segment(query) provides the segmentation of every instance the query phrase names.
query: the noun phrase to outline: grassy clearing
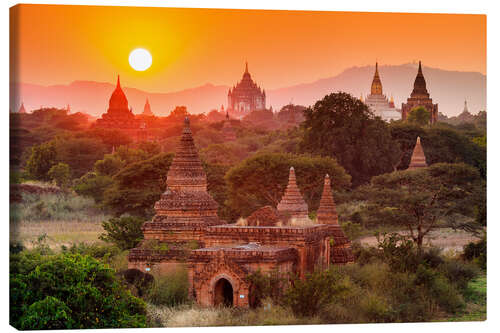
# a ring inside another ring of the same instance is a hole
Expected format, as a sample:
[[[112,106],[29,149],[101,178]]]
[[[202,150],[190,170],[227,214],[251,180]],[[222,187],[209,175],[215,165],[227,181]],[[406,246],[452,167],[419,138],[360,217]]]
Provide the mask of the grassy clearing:
[[[465,310],[459,315],[447,318],[448,321],[483,321],[487,319],[487,284],[486,275],[484,272],[482,275],[469,282],[467,292],[465,298],[467,302],[467,306]]]
[[[450,228],[442,228],[431,231],[428,238],[427,236],[424,241],[424,245],[437,247],[443,249],[444,253],[451,256],[463,251],[463,246],[472,241],[477,241],[481,238],[461,230],[454,230]],[[359,239],[360,243],[364,246],[376,246],[378,243],[376,236],[366,236]],[[400,234],[408,234],[408,231],[396,231]]]
[[[102,242],[97,238],[103,231],[100,220],[92,221],[94,222],[69,220],[70,221],[39,221],[35,222],[29,221],[11,222],[11,240],[15,240],[20,242],[28,248],[33,247],[33,243],[42,235],[46,235],[46,244],[52,248],[58,248],[62,245],[70,246],[75,243],[91,243]]]
[[[321,324],[320,319],[316,317],[310,318],[299,318],[293,315],[291,311],[267,301],[265,305],[256,309],[242,309],[223,307],[216,307],[206,308],[195,305],[187,304],[176,307],[156,306],[148,304],[147,309],[148,315],[154,326],[161,327],[196,327],[219,326],[239,326],[284,325]]]
[[[98,207],[92,198],[83,197],[70,193],[66,193],[54,194],[50,193],[37,195],[37,194],[22,193],[22,202],[18,203],[12,203],[10,206],[10,217],[11,221],[66,221],[70,220],[85,221],[93,221],[97,220],[101,221],[109,216],[103,210]]]

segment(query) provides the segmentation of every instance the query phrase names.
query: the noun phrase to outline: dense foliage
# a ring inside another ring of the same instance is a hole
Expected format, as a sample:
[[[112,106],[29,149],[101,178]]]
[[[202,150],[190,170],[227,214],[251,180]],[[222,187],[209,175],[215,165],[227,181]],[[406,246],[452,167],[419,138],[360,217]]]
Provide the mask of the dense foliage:
[[[294,166],[298,186],[311,211],[316,210],[319,206],[325,174],[329,174],[332,181],[333,189],[338,191],[345,190],[350,187],[350,177],[345,171],[334,159],[327,157],[311,157],[303,155],[281,154],[276,153],[272,154],[259,154],[245,160],[238,165],[230,169],[226,175],[226,181],[228,185],[228,205],[242,216],[246,217],[258,208],[269,205],[276,207],[280,200],[287,185],[290,166]]]
[[[102,226],[105,231],[106,232],[98,237],[100,239],[114,244],[123,250],[134,248],[143,238],[143,234],[141,228],[144,222],[144,218],[129,216],[123,216],[119,218],[111,218],[110,220],[102,222]]]
[[[480,190],[482,182],[476,169],[465,164],[454,164],[438,163],[426,168],[393,172],[372,178],[371,183],[359,189],[364,195],[370,204],[367,209],[371,209],[372,219],[389,221],[394,225],[408,230],[412,238],[416,243],[419,249],[422,247],[424,237],[434,228],[447,226],[456,229],[464,229],[468,231],[478,230],[481,226],[477,223],[474,199],[476,191]]]
[[[145,327],[146,323],[144,302],[130,294],[117,279],[111,269],[91,257],[65,253],[56,255],[43,256],[36,252],[22,252],[11,256],[10,271],[10,321],[13,326],[19,329],[51,329]]]
[[[340,92],[330,94],[326,96],[311,107],[305,110],[304,133],[301,143],[302,151],[336,158],[338,162],[352,177],[352,184],[356,186],[368,182],[372,176],[393,171],[399,162],[400,156],[399,148],[392,139],[388,125],[378,117],[374,117],[366,105],[356,98],[346,93]]]

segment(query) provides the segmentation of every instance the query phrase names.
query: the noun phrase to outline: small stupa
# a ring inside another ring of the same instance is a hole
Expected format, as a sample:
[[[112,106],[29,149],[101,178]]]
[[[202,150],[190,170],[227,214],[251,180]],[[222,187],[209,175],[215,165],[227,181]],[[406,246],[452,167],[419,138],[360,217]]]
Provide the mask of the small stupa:
[[[308,207],[301,194],[296,182],[295,172],[293,167],[291,167],[289,173],[289,180],[283,196],[281,200],[277,205],[277,209],[281,215],[285,216],[289,216],[291,218],[297,218],[304,219],[308,218]]]
[[[331,189],[331,182],[328,173],[325,177],[322,195],[320,200],[320,204],[317,213],[317,219],[319,224],[331,224],[338,225],[338,215],[336,210],[336,206],[334,201]]]
[[[426,162],[426,160],[424,152],[420,141],[420,137],[417,137],[416,145],[415,146],[413,151],[408,169],[408,170],[426,167],[428,166]]]
[[[236,134],[231,124],[228,112],[226,112],[226,118],[225,120],[221,131],[224,139],[224,141],[228,142],[230,141],[234,141],[238,138],[236,138]]]
[[[25,107],[24,108],[24,103],[22,103],[18,111],[19,114],[23,114],[27,113]]]

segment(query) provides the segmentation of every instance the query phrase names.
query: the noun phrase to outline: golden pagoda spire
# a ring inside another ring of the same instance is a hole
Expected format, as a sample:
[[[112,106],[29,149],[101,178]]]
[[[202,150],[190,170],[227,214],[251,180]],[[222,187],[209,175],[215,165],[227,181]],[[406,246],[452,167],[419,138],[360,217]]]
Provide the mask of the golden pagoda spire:
[[[374,95],[382,95],[382,85],[379,74],[378,69],[378,62],[376,62],[376,67],[374,76],[371,87],[371,94]]]

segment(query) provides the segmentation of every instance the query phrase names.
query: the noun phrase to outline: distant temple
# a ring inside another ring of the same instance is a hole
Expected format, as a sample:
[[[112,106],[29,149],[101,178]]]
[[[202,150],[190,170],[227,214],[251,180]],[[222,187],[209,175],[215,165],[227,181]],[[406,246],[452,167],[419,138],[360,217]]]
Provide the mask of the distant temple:
[[[371,93],[367,95],[364,102],[371,110],[375,115],[381,117],[384,121],[397,120],[401,119],[401,115],[400,111],[395,108],[392,96],[390,102],[383,93],[382,85],[378,70],[378,63],[376,63],[375,73],[373,79],[371,87]],[[361,101],[363,102],[363,96],[360,97]]]
[[[410,111],[417,107],[423,107],[430,112],[430,123],[433,124],[437,122],[438,118],[438,104],[433,104],[429,94],[426,88],[426,82],[422,72],[421,62],[419,60],[419,66],[417,75],[415,79],[414,86],[413,90],[410,96],[407,100],[407,103],[402,103],[402,119],[406,120]]]
[[[417,137],[416,143],[413,151],[408,169],[408,170],[421,168],[429,166],[427,164],[425,155],[420,141],[420,137]]]
[[[156,274],[165,274],[180,266],[188,269],[189,297],[202,306],[216,306],[222,304],[230,306],[245,307],[255,305],[256,287],[247,277],[256,272],[268,273],[275,272],[285,275],[296,274],[303,280],[308,272],[327,269],[332,265],[348,264],[354,261],[350,242],[339,225],[328,176],[324,178],[323,191],[318,211],[318,221],[296,226],[289,224],[279,216],[284,211],[293,216],[307,216],[307,206],[296,183],[294,169],[290,168],[289,183],[278,208],[279,214],[270,206],[262,207],[250,216],[248,225],[229,224],[219,219],[217,213],[218,205],[207,191],[207,178],[195,147],[188,118],[186,118],[180,143],[167,174],[165,191],[154,205],[155,215],[152,220],[144,223],[142,229],[145,239],[135,248],[130,250],[128,257],[128,268]]]
[[[238,84],[228,91],[228,111],[236,117],[240,118],[255,110],[264,110],[266,105],[266,96],[265,91],[258,86],[252,79],[248,69],[248,63],[246,63],[245,70],[242,79]]]
[[[136,129],[140,127],[140,122],[135,117],[128,105],[128,101],[120,85],[120,79],[118,75],[116,87],[109,100],[109,106],[106,113],[105,113],[96,121],[95,126],[99,128],[122,129]]]
[[[148,99],[146,99],[146,101],[143,112],[142,111],[142,115],[147,116],[154,116],[154,115],[151,109],[150,104]]]
[[[466,114],[470,114],[469,109],[468,111],[467,100],[464,100],[464,108],[462,113]]]
[[[18,111],[18,113],[23,114],[27,113],[25,107],[24,108],[24,103],[22,103]]]

